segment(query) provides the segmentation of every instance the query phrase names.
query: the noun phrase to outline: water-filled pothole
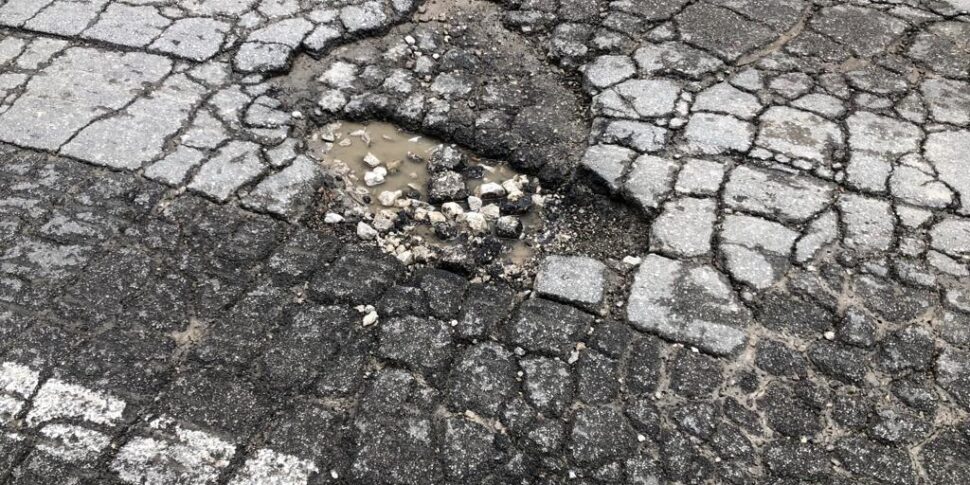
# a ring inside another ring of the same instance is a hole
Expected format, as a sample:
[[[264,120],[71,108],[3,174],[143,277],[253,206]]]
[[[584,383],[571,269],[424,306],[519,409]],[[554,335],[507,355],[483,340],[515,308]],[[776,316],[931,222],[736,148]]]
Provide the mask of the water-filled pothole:
[[[505,274],[515,273],[531,258],[535,241],[541,229],[541,210],[547,200],[536,178],[516,172],[506,162],[482,158],[459,147],[401,129],[393,124],[382,122],[359,123],[343,121],[328,124],[312,132],[308,139],[309,154],[322,161],[337,177],[342,185],[342,207],[332,209],[325,219],[329,222],[357,221],[357,234],[364,239],[376,239],[381,246],[407,264],[440,262],[470,269],[498,264]]]

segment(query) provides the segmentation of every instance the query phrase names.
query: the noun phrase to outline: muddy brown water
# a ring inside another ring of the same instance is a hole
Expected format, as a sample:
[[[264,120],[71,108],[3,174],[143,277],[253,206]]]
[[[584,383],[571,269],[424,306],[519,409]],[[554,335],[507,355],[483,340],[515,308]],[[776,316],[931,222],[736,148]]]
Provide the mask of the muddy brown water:
[[[430,176],[426,162],[442,143],[436,139],[404,131],[392,124],[384,122],[359,123],[355,122],[336,122],[322,128],[311,135],[308,146],[313,156],[338,169],[342,165],[349,169],[348,175],[356,182],[358,188],[366,190],[371,197],[370,207],[374,212],[384,208],[378,201],[379,194],[385,191],[419,192],[423,201],[427,199],[427,188]],[[505,163],[490,163],[466,153],[469,157],[469,164],[484,167],[483,179],[468,180],[466,185],[470,194],[476,193],[476,189],[483,184],[493,182],[500,183],[519,175]],[[374,168],[367,163],[368,158],[388,170],[384,183],[368,188],[364,182],[366,173]]]
[[[393,124],[379,121],[363,122],[337,121],[316,129],[309,134],[307,141],[308,152],[333,170],[348,179],[352,197],[375,214],[383,210],[398,210],[398,208],[384,206],[379,199],[383,192],[402,191],[401,199],[407,198],[408,194],[417,195],[416,199],[427,201],[427,189],[430,176],[426,162],[443,143],[439,140],[404,130]],[[479,158],[470,152],[463,150],[468,159],[468,164],[482,166],[483,178],[475,180],[465,180],[469,194],[476,194],[478,186],[492,182],[499,184],[520,175],[506,163]],[[541,219],[536,208],[520,217],[523,224],[523,238],[510,242],[505,258],[511,262],[520,264],[530,259],[534,252],[529,238],[541,228]],[[379,166],[388,170],[383,183],[373,186],[366,186],[365,175]],[[437,240],[430,228],[419,226],[411,234],[440,246],[448,246],[450,242]],[[468,205],[462,202],[463,209],[468,210]]]

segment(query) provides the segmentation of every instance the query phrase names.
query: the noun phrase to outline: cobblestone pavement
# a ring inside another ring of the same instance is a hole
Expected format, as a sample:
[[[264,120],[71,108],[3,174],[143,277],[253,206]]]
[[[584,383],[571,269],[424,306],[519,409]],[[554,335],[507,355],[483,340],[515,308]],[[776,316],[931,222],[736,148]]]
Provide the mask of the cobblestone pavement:
[[[351,484],[970,483],[970,3],[965,0],[505,0],[0,0],[0,485]],[[434,213],[470,224],[542,205],[543,230],[533,256],[509,272],[492,235],[474,234],[475,251],[460,263],[418,264],[394,246],[391,231],[340,205],[340,178],[309,154],[307,141],[318,127],[335,120],[385,120],[510,165],[535,178],[528,196],[501,187],[495,215],[470,198]]]

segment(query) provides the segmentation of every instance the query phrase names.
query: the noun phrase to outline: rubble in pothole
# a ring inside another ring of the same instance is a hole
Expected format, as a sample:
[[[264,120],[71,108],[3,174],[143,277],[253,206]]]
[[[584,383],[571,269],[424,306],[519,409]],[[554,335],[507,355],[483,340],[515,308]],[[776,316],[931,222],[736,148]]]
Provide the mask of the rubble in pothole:
[[[337,120],[311,132],[307,141],[310,156],[320,160],[332,175],[338,188],[334,203],[322,218],[326,224],[352,224],[359,239],[376,241],[379,247],[407,265],[418,263],[439,263],[469,272],[482,266],[508,277],[518,275],[531,257],[542,226],[540,213],[547,198],[537,178],[516,172],[506,162],[482,158],[457,146],[405,131],[394,125],[383,122],[360,123]]]

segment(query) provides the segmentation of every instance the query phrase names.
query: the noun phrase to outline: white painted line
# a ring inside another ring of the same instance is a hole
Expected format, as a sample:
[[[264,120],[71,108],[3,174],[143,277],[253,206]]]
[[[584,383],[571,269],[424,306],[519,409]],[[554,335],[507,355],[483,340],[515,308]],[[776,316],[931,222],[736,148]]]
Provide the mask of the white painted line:
[[[25,399],[33,393],[39,382],[40,374],[25,366],[10,362],[0,363],[0,426],[6,426],[24,409]]]
[[[40,433],[44,440],[36,445],[38,449],[67,462],[77,463],[92,462],[110,445],[110,437],[100,432],[74,425],[54,423],[44,426]]]
[[[4,362],[0,364],[0,426],[4,426],[25,407],[27,398],[37,391],[26,419],[26,425],[38,429],[37,449],[60,460],[77,464],[94,461],[111,445],[111,438],[108,434],[79,425],[58,422],[62,420],[82,420],[90,424],[113,427],[121,423],[126,405],[125,401],[104,393],[58,379],[49,379],[37,390],[40,383],[40,373],[18,363]],[[161,417],[148,423],[148,436],[136,436],[120,449],[110,466],[124,482],[141,485],[207,485],[214,482],[230,463],[236,451],[236,445],[213,434],[184,427],[171,417]],[[312,461],[266,449],[258,449],[234,476],[230,485],[304,485],[319,471]],[[18,434],[6,433],[5,438],[18,441],[22,439]]]
[[[303,485],[307,483],[311,475],[320,472],[318,468],[311,462],[289,455],[278,453],[268,449],[260,449],[246,461],[244,466],[230,482],[230,485]]]
[[[40,374],[25,366],[11,362],[5,362],[0,365],[0,393],[15,394],[22,398],[29,397],[35,390],[39,382]]]
[[[185,429],[168,418],[162,418],[150,423],[150,427],[157,429],[168,435],[163,438],[145,437],[135,437],[121,449],[111,466],[121,479],[132,484],[149,485],[169,485],[175,483],[186,485],[205,485],[217,479],[222,469],[228,466],[235,452],[235,445],[204,432]]]
[[[121,419],[126,403],[109,395],[95,391],[73,384],[69,384],[58,379],[50,379],[42,387],[33,401],[33,405],[27,417],[27,423],[32,426],[56,419],[81,419],[96,424],[111,426],[117,424]]]
[[[17,414],[21,412],[24,404],[24,400],[10,396],[0,395],[0,426],[5,426],[11,422]]]

